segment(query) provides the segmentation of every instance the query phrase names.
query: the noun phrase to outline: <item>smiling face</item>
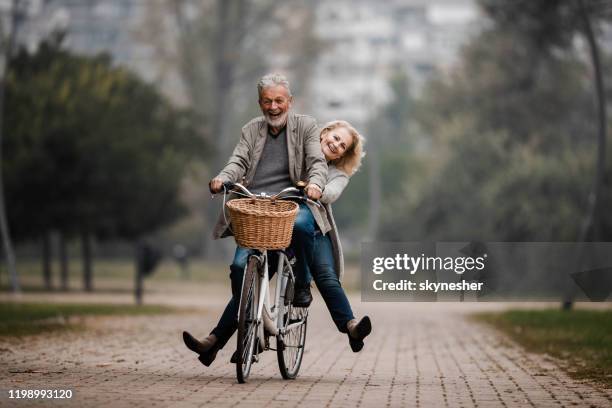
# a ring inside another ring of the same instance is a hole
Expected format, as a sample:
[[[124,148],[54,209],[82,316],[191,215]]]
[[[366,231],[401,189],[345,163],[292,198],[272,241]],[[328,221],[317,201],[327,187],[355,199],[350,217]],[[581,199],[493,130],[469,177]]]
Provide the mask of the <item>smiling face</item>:
[[[291,107],[292,99],[287,88],[281,85],[277,85],[263,88],[260,94],[259,103],[261,110],[269,126],[274,130],[279,130],[286,125],[289,110]]]
[[[344,127],[340,126],[330,130],[324,131],[321,135],[321,147],[327,162],[341,158],[344,154],[351,146],[353,142],[350,132]]]

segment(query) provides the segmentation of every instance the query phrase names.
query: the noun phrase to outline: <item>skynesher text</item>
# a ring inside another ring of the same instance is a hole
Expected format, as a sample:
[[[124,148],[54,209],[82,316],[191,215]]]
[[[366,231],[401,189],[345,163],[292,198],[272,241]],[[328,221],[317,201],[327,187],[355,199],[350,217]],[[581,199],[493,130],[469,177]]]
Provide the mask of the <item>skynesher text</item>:
[[[373,283],[374,290],[379,291],[430,291],[434,292],[445,291],[480,291],[482,288],[483,282],[468,282],[464,280],[457,282],[435,282],[427,280],[423,282],[415,282],[408,280],[401,280],[397,282],[385,282],[382,280],[375,280]]]

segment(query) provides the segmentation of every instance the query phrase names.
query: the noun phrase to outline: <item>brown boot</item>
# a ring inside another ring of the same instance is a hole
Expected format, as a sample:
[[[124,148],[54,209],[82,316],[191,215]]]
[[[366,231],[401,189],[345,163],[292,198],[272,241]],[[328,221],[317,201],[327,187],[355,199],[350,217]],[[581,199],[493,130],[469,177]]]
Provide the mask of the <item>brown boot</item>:
[[[364,316],[359,322],[355,319],[349,321],[346,326],[348,331],[349,343],[351,348],[353,352],[360,352],[364,345],[363,339],[370,334],[372,329],[371,322],[368,316]]]
[[[183,339],[186,346],[192,351],[200,355],[198,359],[206,366],[210,366],[210,365],[214,360],[219,349],[216,336],[213,333],[201,341],[200,341],[195,338],[188,332],[184,331],[183,334]]]

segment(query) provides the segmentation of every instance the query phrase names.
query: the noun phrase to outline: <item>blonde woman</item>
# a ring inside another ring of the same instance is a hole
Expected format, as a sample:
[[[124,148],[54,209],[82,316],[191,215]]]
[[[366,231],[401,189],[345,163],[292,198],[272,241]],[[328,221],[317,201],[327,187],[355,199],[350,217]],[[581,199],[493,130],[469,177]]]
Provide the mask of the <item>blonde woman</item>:
[[[360,321],[356,320],[353,314],[347,297],[340,284],[344,271],[343,256],[337,229],[333,216],[331,204],[338,199],[348,184],[350,178],[359,169],[364,154],[364,139],[347,121],[337,120],[325,124],[321,132],[321,147],[328,164],[328,178],[320,200],[324,204],[326,215],[330,228],[325,234],[316,230],[312,263],[309,269],[316,284],[339,331],[348,335],[350,347],[355,352],[360,351],[364,345],[363,340],[371,331],[371,323],[368,316],[364,316]],[[303,280],[308,284],[309,277],[296,277],[298,281]]]

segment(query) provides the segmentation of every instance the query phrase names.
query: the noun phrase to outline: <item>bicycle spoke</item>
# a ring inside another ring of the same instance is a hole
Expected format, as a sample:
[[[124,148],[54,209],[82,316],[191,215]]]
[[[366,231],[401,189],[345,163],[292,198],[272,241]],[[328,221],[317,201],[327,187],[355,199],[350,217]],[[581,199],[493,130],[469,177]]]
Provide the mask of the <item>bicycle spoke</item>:
[[[286,310],[283,317],[284,327],[284,333],[280,339],[282,347],[279,353],[279,366],[284,378],[295,378],[300,366],[304,350],[305,334],[307,319],[307,310],[290,306]]]

